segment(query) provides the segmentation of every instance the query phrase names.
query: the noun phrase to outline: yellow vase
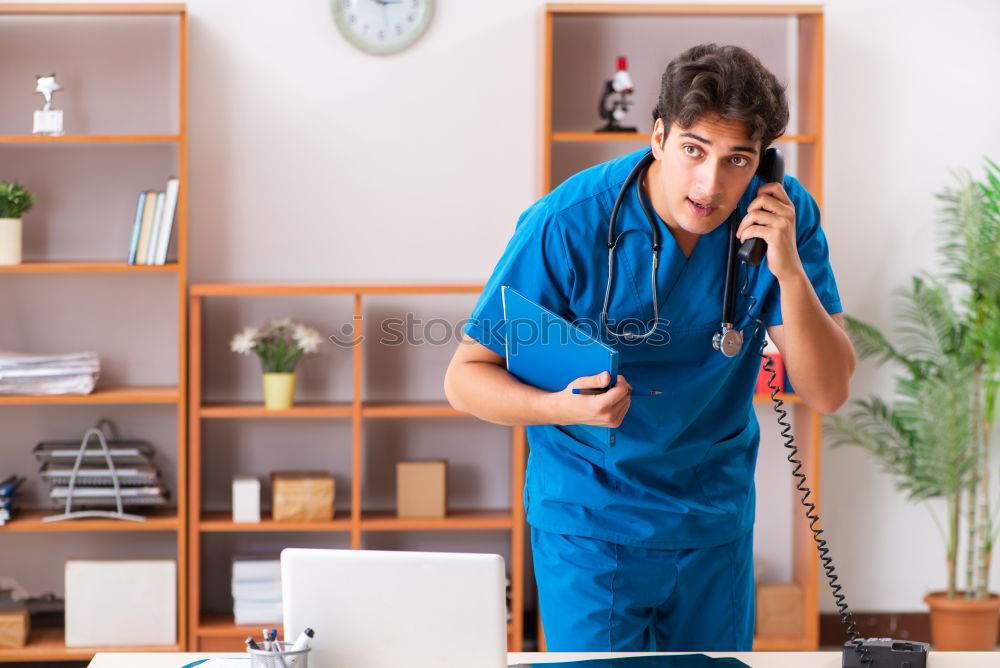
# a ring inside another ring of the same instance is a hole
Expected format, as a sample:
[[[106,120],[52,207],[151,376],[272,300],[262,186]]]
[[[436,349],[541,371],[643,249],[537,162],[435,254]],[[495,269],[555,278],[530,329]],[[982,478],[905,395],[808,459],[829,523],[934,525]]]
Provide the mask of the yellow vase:
[[[295,372],[269,372],[263,374],[263,385],[265,408],[272,410],[290,409],[293,403],[295,376]]]

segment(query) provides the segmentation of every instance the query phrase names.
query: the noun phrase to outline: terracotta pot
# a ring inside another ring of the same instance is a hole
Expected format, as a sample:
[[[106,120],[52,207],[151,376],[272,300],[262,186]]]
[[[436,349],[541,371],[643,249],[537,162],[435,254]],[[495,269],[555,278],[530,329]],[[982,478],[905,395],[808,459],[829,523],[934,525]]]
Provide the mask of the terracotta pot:
[[[263,373],[263,384],[265,407],[271,410],[289,409],[293,403],[295,380],[294,372],[283,373],[275,372]]]
[[[961,598],[949,600],[945,592],[933,592],[924,597],[924,601],[930,607],[932,643],[936,651],[991,651],[995,649],[998,639],[998,623],[1000,623],[1000,596],[993,594],[986,600],[976,600]]]

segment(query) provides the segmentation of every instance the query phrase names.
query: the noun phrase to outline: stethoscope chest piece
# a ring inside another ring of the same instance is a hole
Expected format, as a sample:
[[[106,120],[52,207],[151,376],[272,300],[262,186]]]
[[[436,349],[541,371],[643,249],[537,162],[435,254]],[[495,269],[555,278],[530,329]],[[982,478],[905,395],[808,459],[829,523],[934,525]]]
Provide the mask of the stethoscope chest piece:
[[[722,323],[722,330],[713,336],[713,345],[714,349],[720,351],[725,357],[730,358],[736,357],[739,353],[743,344],[743,335],[741,331],[734,329],[732,323]]]

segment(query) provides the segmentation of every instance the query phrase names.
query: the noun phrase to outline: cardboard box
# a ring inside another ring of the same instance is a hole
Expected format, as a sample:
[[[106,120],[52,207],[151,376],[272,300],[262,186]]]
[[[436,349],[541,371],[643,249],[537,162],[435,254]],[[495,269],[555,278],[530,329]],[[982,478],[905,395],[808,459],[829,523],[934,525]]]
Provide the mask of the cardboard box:
[[[447,462],[443,460],[434,460],[430,461],[402,461],[397,463],[397,516],[401,518],[442,518],[446,517],[447,493]]]
[[[67,561],[65,567],[65,644],[69,647],[174,645],[177,641],[177,568],[174,560],[151,560],[113,561]]]
[[[232,488],[232,514],[234,523],[259,523],[261,519],[260,509],[261,505],[260,498],[261,487],[259,478],[253,477],[240,476],[233,479]]]
[[[20,606],[0,609],[0,648],[22,648],[26,646],[30,628],[30,618],[26,606]]]
[[[330,520],[334,517],[335,481],[331,474],[323,472],[275,472],[271,474],[272,494],[272,519],[277,522],[317,521]]]
[[[757,635],[766,636],[801,636],[804,632],[803,597],[801,588],[793,584],[768,584],[758,586],[756,598],[756,624],[755,631]]]

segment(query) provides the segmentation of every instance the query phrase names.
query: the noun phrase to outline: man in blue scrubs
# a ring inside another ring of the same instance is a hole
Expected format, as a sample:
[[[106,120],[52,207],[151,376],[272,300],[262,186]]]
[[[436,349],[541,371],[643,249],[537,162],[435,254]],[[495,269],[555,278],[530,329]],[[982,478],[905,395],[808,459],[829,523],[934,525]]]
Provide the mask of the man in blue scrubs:
[[[804,403],[826,414],[845,402],[856,358],[843,328],[842,311],[815,200],[793,176],[767,185],[754,175],[764,150],[785,131],[789,113],[783,87],[755,57],[739,47],[710,45],[693,47],[666,66],[650,143],[654,159],[640,187],[663,237],[656,278],[660,311],[652,318],[651,228],[633,188],[622,202],[608,316],[611,323],[628,321],[657,326],[656,337],[630,344],[598,327],[590,330],[618,349],[620,375],[614,388],[600,395],[573,395],[572,388],[608,386],[609,377],[583,377],[559,392],[546,392],[521,383],[506,371],[501,286],[507,285],[569,320],[599,323],[608,280],[607,229],[612,205],[627,175],[648,149],[580,171],[526,210],[476,305],[444,381],[451,405],[494,423],[526,426],[530,448],[524,496],[547,646],[552,651],[749,651],[752,647],[754,608],[752,537],[755,504],[754,475],[759,433],[752,402],[765,329],[781,352],[792,383]],[[765,262],[741,271],[734,323],[746,340],[737,357],[725,357],[711,345],[721,321],[730,214],[737,212],[739,240],[760,237],[768,243]],[[614,428],[614,445],[582,428],[578,424]],[[630,387],[662,389],[661,396],[631,396]]]

